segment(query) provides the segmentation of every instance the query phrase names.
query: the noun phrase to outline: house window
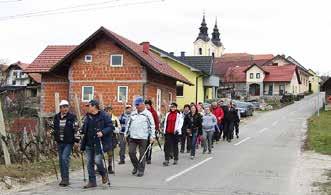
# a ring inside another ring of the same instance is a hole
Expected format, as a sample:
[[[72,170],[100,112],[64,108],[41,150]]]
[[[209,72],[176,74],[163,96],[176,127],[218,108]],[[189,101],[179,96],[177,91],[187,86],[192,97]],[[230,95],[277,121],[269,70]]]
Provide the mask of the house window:
[[[17,72],[15,70],[13,73],[13,77],[16,78],[17,78]]]
[[[83,86],[82,89],[82,102],[88,102],[93,99],[94,95],[94,87],[92,86]]]
[[[199,55],[202,55],[202,48],[199,48]]]
[[[271,83],[269,86],[268,95],[273,95],[273,85]]]
[[[117,95],[118,102],[127,102],[128,100],[128,86],[118,86]]]
[[[170,91],[168,95],[169,95],[169,100],[170,104],[172,101],[173,103],[172,94]]]
[[[250,73],[250,79],[253,79],[254,77],[254,73]]]
[[[85,62],[92,62],[92,55],[85,55]]]
[[[212,53],[212,57],[214,58],[215,57],[215,53],[213,51]]]
[[[285,91],[285,86],[286,85],[282,84],[280,85],[279,86],[279,95],[284,95]]]
[[[260,79],[260,73],[256,73],[256,78],[259,79]]]
[[[179,97],[183,97],[183,90],[184,92],[183,88],[184,90],[183,85],[177,85],[176,90],[176,96]]]
[[[12,85],[16,85],[16,80],[12,80]]]
[[[110,65],[116,67],[124,66],[123,65],[123,55],[117,54],[115,55],[111,55],[110,60]]]

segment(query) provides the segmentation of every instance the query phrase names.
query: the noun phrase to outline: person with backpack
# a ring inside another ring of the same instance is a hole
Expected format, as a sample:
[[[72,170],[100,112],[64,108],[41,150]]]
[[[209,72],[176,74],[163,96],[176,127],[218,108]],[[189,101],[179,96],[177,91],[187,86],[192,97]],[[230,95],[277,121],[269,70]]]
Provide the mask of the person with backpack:
[[[66,100],[62,100],[59,105],[60,107],[60,113],[56,114],[53,121],[54,129],[53,133],[56,143],[57,141],[58,149],[59,163],[61,175],[61,181],[58,185],[62,187],[65,187],[69,185],[69,175],[70,157],[72,152],[73,146],[76,140],[75,135],[77,131],[77,117],[73,113],[69,112],[69,102]]]
[[[169,162],[171,154],[173,154],[174,160],[173,164],[175,165],[178,164],[178,152],[179,154],[178,144],[179,138],[182,133],[182,129],[183,121],[182,114],[177,110],[177,106],[179,106],[175,103],[171,103],[170,107],[170,111],[166,114],[164,126],[164,132],[165,139],[164,148],[165,160],[163,163],[164,166],[169,166]]]
[[[117,117],[113,112],[112,105],[108,105],[104,110],[110,117],[110,118],[115,129],[114,130],[111,137],[112,137],[112,144],[113,142],[112,150],[107,152],[108,158],[108,173],[113,174],[115,173],[113,169],[113,164],[112,166],[114,159],[114,149],[117,147],[118,143],[118,135],[120,131],[121,127],[121,125]]]
[[[145,100],[145,105],[148,111],[150,111],[152,114],[155,126],[155,129],[157,135],[160,131],[160,123],[158,115],[153,106],[153,104],[151,100]],[[148,151],[146,155],[146,162],[147,164],[151,164],[152,148],[152,146]]]
[[[204,112],[202,125],[203,137],[203,154],[205,154],[207,150],[207,145],[208,147],[208,153],[211,154],[212,148],[212,141],[215,130],[215,126],[217,125],[217,121],[216,117],[212,112],[211,114],[210,107],[208,106],[205,107],[205,112]]]
[[[191,159],[193,160],[195,157],[196,146],[197,138],[198,135],[202,135],[202,117],[200,113],[198,113],[198,111],[197,106],[193,104],[190,109],[190,113],[185,117],[183,127],[188,134],[192,137],[191,144]]]
[[[185,147],[186,144],[186,149],[187,153],[190,153],[191,147],[190,149],[191,145],[191,137],[187,132],[187,131],[182,129],[181,143],[181,147],[180,152],[183,153],[184,153]],[[186,104],[185,106],[184,104],[184,109],[182,113],[183,120],[183,122],[185,118],[190,112],[190,105]]]
[[[125,130],[127,126],[128,120],[131,114],[132,110],[132,106],[128,104],[125,108],[125,112],[120,116],[119,121],[121,125],[121,129],[119,133],[119,143],[120,151],[119,149],[120,162],[118,163],[119,165],[124,164],[125,164],[125,160],[126,144],[125,134]]]
[[[133,167],[132,174],[141,177],[144,175],[145,167],[146,156],[144,155],[147,149],[148,149],[147,145],[153,144],[155,137],[155,126],[153,117],[151,112],[146,109],[143,98],[139,96],[135,98],[134,103],[136,110],[132,112],[131,116],[129,118],[128,123],[125,134],[129,137],[129,154]],[[137,151],[137,146],[139,149],[139,160],[136,155]]]
[[[95,164],[97,167],[97,169],[102,178],[102,183],[104,184],[108,182],[108,172],[103,161],[104,157],[104,153],[112,150],[112,135],[114,128],[112,121],[109,115],[105,112],[100,109],[100,103],[96,100],[92,100],[87,104],[88,112],[85,118],[81,132],[84,135],[81,144],[81,151],[84,151],[86,153],[88,174],[89,176],[89,180],[88,184],[84,186],[84,189],[93,188],[97,186],[95,170]]]

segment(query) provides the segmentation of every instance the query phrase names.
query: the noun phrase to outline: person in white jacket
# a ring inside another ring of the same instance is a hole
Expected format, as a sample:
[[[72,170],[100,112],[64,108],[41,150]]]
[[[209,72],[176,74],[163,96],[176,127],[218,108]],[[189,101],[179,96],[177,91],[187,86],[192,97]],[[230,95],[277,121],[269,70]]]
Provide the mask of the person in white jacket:
[[[170,111],[167,113],[165,118],[163,132],[164,130],[165,141],[164,146],[165,160],[163,163],[164,166],[169,166],[170,154],[173,154],[174,160],[173,164],[176,165],[178,162],[178,156],[179,150],[178,145],[179,137],[182,133],[183,118],[181,113],[178,111],[176,103],[172,103],[170,106]]]

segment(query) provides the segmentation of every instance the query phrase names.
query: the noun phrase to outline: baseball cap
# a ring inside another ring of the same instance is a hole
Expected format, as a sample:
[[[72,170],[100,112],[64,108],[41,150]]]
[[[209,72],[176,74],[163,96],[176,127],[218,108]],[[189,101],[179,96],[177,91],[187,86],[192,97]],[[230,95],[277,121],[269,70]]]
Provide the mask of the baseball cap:
[[[100,107],[99,106],[99,101],[97,100],[92,99],[94,100],[90,100],[88,104],[92,106]]]
[[[143,97],[139,96],[134,100],[134,105],[137,106],[141,104],[145,104],[144,103]]]
[[[66,100],[61,100],[61,101],[59,105],[60,106],[69,106],[69,102]]]

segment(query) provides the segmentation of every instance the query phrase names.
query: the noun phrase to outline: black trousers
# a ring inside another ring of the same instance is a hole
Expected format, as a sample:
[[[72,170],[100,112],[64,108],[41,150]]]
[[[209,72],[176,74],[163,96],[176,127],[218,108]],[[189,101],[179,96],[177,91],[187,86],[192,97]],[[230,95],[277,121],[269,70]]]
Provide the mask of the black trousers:
[[[236,135],[239,135],[239,125],[240,121],[235,121],[234,124],[235,131]]]
[[[170,160],[170,155],[173,154],[174,160],[178,160],[178,152],[179,154],[178,145],[178,135],[172,134],[165,134],[165,141],[164,146],[165,160],[168,161]]]
[[[139,172],[144,172],[145,168],[146,155],[140,164],[139,162],[143,155],[146,150],[147,144],[147,140],[141,139],[134,139],[130,138],[129,143],[129,156],[134,168],[137,168]],[[139,160],[137,157],[137,146],[139,150]]]
[[[185,148],[185,144],[186,146],[186,150],[189,151],[191,150],[191,138],[193,137],[189,136],[189,134],[185,132],[186,133],[183,133],[180,142],[181,140],[181,148],[180,150],[184,152]]]
[[[147,151],[146,156],[146,161],[151,161],[152,153],[153,145],[152,143],[152,147]],[[148,145],[148,143],[146,148],[147,150]],[[149,140],[149,139],[148,138],[148,140]]]
[[[227,121],[225,124],[224,128],[225,132],[224,133],[227,139],[230,140],[228,139],[233,139],[234,123],[234,121]],[[223,137],[224,139],[224,136]]]

